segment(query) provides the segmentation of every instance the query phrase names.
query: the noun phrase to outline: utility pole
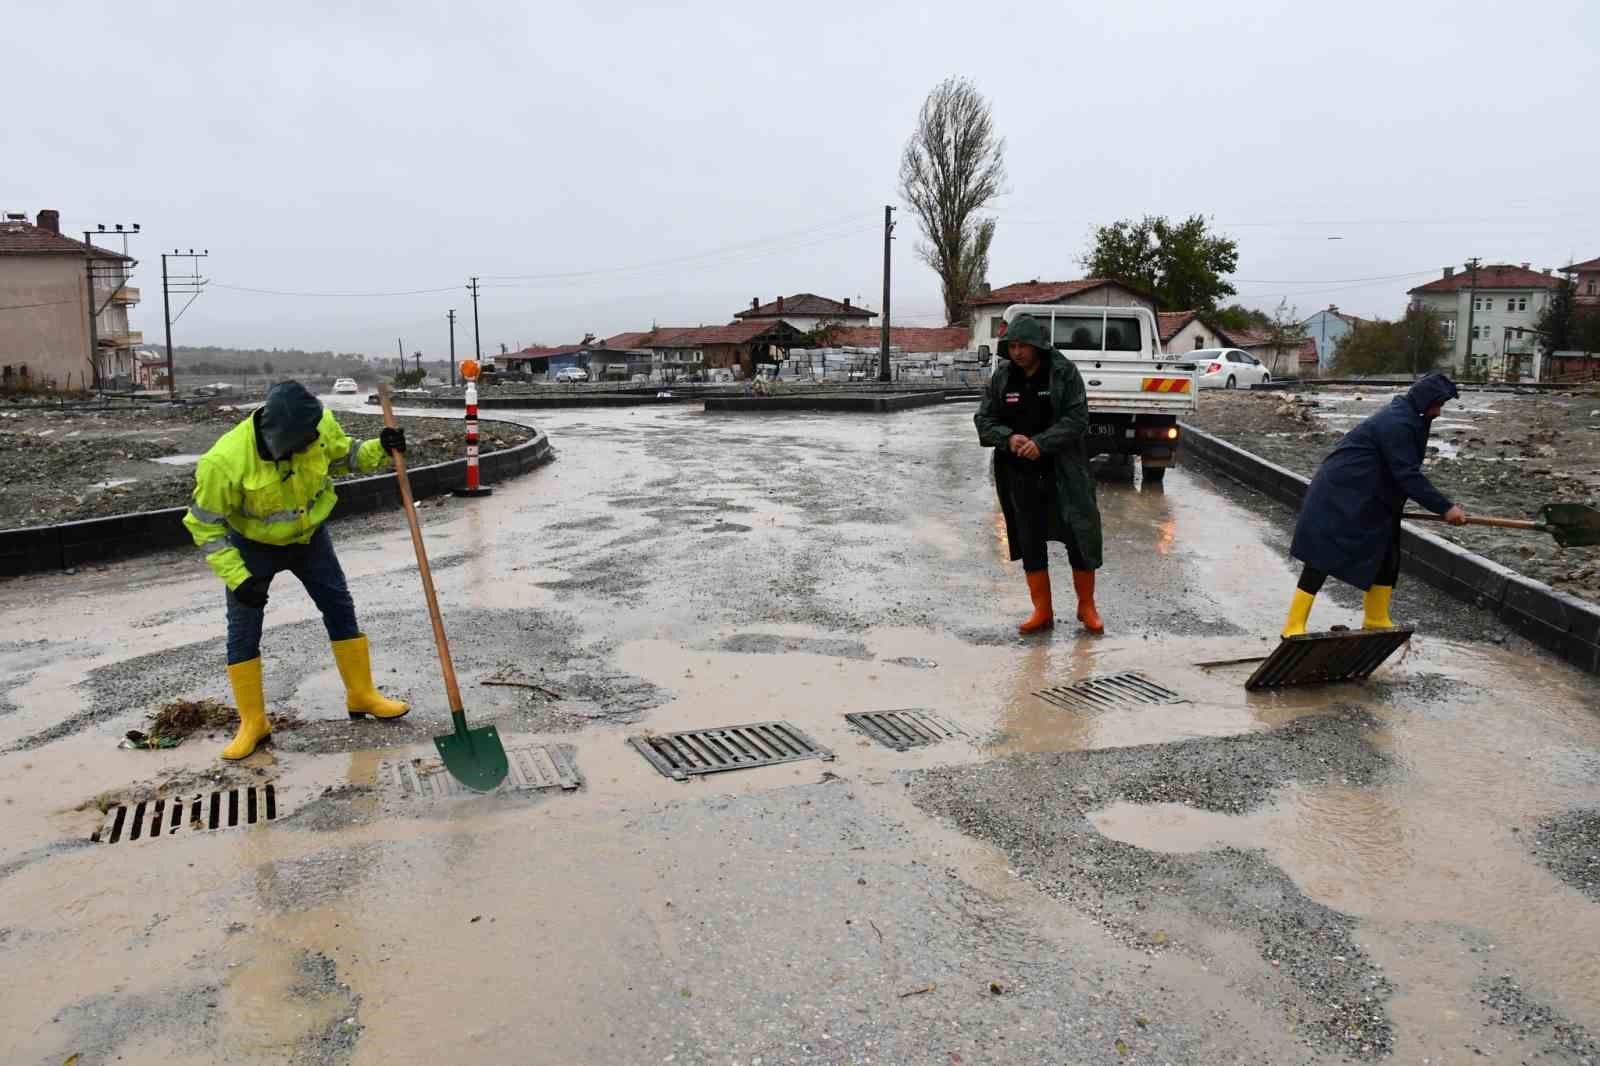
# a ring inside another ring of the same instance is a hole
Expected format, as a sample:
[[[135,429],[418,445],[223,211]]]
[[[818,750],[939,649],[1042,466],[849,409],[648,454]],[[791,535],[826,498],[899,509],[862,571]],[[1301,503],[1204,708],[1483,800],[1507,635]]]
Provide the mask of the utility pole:
[[[169,280],[168,258],[191,258],[193,269],[193,275],[176,278],[178,285],[176,292],[192,294],[189,301],[179,313],[179,317],[204,289],[205,281],[198,274],[198,259],[208,256],[208,249],[196,254],[191,248],[187,253],[181,253],[176,249],[171,253],[162,253],[162,275],[165,330],[166,370],[169,386],[169,398],[176,401],[175,374],[172,340],[172,325],[174,321],[170,307],[170,294],[172,287]]]
[[[892,205],[886,205],[884,221],[882,317],[880,340],[880,355],[878,381],[886,383],[890,381],[890,296],[891,274],[891,242],[895,224],[891,218],[895,209]]]
[[[1470,373],[1472,368],[1472,350],[1474,313],[1476,300],[1476,287],[1477,277],[1480,261],[1479,257],[1474,257],[1466,262],[1470,276],[1469,285],[1469,298],[1467,324],[1466,349],[1466,357],[1464,362],[1463,371]]]
[[[403,348],[403,338],[397,338],[398,370],[400,374],[404,374],[406,370],[405,359]]]
[[[476,275],[470,279],[468,288],[473,298],[475,359],[481,367],[482,363],[481,346],[479,335],[479,318],[478,309],[479,279]]]
[[[455,344],[454,340],[455,318],[456,311],[452,308],[446,313],[449,324],[450,382],[451,389],[455,387],[456,375]]]

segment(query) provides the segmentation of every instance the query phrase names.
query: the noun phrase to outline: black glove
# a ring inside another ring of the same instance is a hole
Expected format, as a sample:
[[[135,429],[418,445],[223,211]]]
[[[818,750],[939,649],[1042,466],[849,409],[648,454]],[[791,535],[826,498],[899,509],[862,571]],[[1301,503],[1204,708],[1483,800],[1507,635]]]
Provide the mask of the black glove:
[[[263,609],[267,604],[270,579],[257,576],[250,576],[234,590],[234,596],[243,606],[254,609]]]
[[[403,455],[406,451],[406,440],[403,428],[390,428],[386,427],[380,431],[379,440],[385,451],[391,454],[398,453]]]

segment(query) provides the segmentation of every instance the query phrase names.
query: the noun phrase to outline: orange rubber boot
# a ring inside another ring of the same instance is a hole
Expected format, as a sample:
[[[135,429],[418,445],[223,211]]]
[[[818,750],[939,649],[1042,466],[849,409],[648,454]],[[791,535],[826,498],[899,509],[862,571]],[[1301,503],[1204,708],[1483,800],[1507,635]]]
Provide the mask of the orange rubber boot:
[[[1104,630],[1103,622],[1098,612],[1094,599],[1096,580],[1095,570],[1073,570],[1074,585],[1078,600],[1077,618],[1092,634],[1101,634]]]
[[[1027,634],[1051,628],[1054,623],[1053,606],[1049,570],[1041,570],[1025,574],[1030,595],[1034,609],[1033,615],[1018,627],[1020,633]]]

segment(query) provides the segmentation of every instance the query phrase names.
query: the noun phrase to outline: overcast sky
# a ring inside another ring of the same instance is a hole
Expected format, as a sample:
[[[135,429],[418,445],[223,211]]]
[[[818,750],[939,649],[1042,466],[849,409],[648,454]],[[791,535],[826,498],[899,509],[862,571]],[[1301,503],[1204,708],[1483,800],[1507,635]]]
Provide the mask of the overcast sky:
[[[65,230],[140,222],[137,327],[161,341],[160,251],[208,247],[211,287],[177,324],[177,343],[394,352],[396,336],[433,358],[446,352],[446,309],[459,311],[458,351],[472,347],[469,275],[480,274],[483,350],[647,327],[724,322],[751,299],[809,291],[880,307],[882,205],[896,202],[897,162],[924,95],[946,75],[969,76],[987,96],[1006,142],[1010,192],[999,201],[990,282],[1077,277],[1092,225],[1142,213],[1205,214],[1240,243],[1239,298],[1270,310],[1283,295],[1304,314],[1333,302],[1362,315],[1396,315],[1409,287],[1470,256],[1549,267],[1600,255],[1600,143],[1591,126],[1600,8],[1593,0],[1295,3],[1085,2],[1043,5],[834,2],[779,6],[715,0],[642,5],[539,3],[58,3],[8,4],[6,60],[0,66],[0,210],[60,209]],[[894,321],[942,325],[936,278],[915,256],[915,222],[904,209],[894,256]],[[349,294],[409,292],[400,296],[270,295],[239,290]]]

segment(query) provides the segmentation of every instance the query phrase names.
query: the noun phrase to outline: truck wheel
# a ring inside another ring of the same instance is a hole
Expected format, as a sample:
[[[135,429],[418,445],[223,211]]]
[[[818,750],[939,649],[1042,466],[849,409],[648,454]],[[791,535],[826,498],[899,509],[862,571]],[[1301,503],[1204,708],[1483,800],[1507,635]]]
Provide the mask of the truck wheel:
[[[1235,376],[1231,375],[1226,379],[1225,388],[1230,389],[1235,389],[1237,385]]]
[[[1148,485],[1159,485],[1164,483],[1165,476],[1167,471],[1167,467],[1150,468],[1146,467],[1142,469],[1143,482]]]

